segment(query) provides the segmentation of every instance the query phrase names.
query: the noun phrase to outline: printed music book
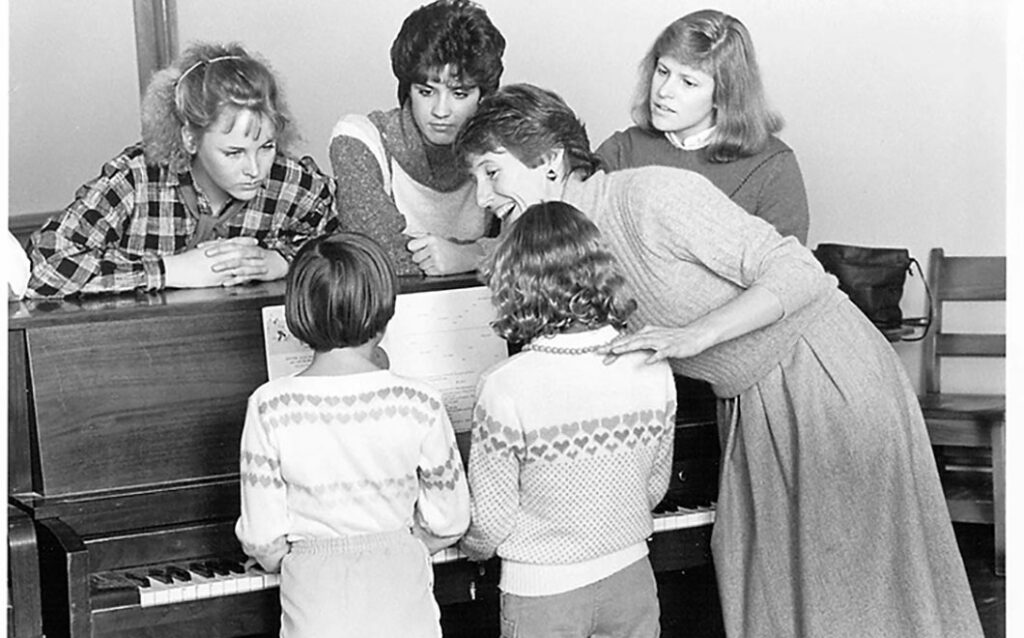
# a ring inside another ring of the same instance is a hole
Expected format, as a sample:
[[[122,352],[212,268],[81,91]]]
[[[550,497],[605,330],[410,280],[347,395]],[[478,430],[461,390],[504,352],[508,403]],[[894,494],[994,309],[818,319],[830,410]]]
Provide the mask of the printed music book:
[[[380,345],[388,354],[391,369],[399,374],[420,380],[433,386],[441,392],[455,432],[470,430],[477,381],[481,373],[508,356],[506,342],[495,334],[490,326],[494,313],[487,287],[475,287],[400,294],[397,298],[395,314]],[[269,379],[299,372],[311,361],[312,351],[290,333],[286,324],[283,305],[263,307],[262,312],[265,354]]]

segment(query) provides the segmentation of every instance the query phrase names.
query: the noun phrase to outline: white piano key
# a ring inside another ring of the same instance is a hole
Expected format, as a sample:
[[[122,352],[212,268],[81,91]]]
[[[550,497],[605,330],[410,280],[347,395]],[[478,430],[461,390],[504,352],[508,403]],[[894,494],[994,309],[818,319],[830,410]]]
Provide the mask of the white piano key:
[[[166,589],[160,588],[153,588],[153,605],[161,605],[170,603],[169,597],[169,593]]]
[[[223,594],[228,595],[238,593],[238,582],[236,578],[232,578],[230,573],[226,579],[222,581],[223,585]]]
[[[204,599],[209,598],[213,596],[212,589],[212,582],[198,582],[195,587],[196,595],[196,599]]]
[[[168,604],[171,604],[183,602],[183,594],[182,587],[173,585],[167,586]]]
[[[465,554],[455,546],[450,546],[432,555],[431,559],[434,564],[452,562],[467,558],[466,554]]]
[[[154,592],[147,588],[140,588],[140,605],[143,607],[153,606],[156,604],[155,599]]]

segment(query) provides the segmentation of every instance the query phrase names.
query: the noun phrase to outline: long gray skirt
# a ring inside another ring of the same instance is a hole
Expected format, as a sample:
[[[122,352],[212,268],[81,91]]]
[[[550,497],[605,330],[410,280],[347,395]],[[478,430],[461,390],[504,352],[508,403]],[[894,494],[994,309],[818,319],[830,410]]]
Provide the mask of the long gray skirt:
[[[433,570],[426,547],[407,530],[394,532],[296,543],[282,561],[280,597],[282,609],[281,638],[441,638],[439,609],[433,596]]]
[[[898,355],[876,329],[850,303],[842,303],[803,337],[786,360],[737,398],[719,402],[723,461],[712,546],[727,633],[732,638],[827,637],[966,638],[983,636],[941,489],[930,445],[916,398]]]

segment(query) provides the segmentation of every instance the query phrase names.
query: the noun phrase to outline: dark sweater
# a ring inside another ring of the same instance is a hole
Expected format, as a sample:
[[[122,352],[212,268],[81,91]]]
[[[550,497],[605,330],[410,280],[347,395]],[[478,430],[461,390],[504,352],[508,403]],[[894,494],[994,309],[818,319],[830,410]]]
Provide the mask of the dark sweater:
[[[407,222],[391,196],[383,189],[384,180],[378,163],[369,149],[359,140],[344,135],[331,139],[329,153],[338,188],[337,209],[341,229],[363,232],[385,247],[399,275],[421,273],[406,246],[411,237],[404,234]],[[434,146],[425,141],[415,124],[408,107],[384,112],[376,111],[367,116],[379,132],[389,158],[393,158],[416,181],[436,191],[451,192],[465,185],[470,177],[455,155],[452,146]]]
[[[613,134],[596,150],[607,172],[630,168],[655,165],[687,169],[701,174],[748,212],[769,222],[783,235],[793,235],[802,243],[806,243],[809,223],[808,203],[801,173],[793,150],[776,137],[771,137],[765,149],[754,156],[741,158],[728,163],[712,163],[707,160],[703,149],[687,151],[676,148],[665,137],[663,133],[646,131],[637,126]]]

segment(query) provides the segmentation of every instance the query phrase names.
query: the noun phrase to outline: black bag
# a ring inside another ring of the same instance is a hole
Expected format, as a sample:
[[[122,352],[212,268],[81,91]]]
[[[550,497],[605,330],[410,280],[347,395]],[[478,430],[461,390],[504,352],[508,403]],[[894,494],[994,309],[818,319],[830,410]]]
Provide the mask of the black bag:
[[[920,264],[903,248],[890,248],[868,247],[829,243],[821,243],[812,251],[826,271],[837,277],[840,290],[847,294],[853,303],[883,332],[893,333],[905,328],[923,328],[923,333],[916,337],[902,340],[913,341],[922,339],[929,329],[932,319],[932,301]],[[903,319],[900,303],[907,274],[913,275],[911,267],[916,265],[919,276],[924,284],[928,301],[927,316]]]

